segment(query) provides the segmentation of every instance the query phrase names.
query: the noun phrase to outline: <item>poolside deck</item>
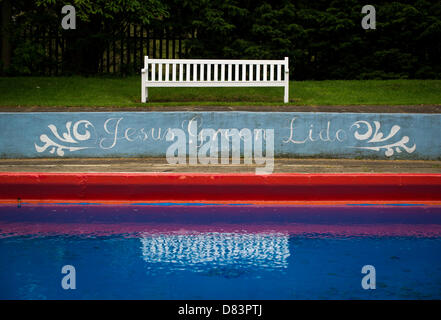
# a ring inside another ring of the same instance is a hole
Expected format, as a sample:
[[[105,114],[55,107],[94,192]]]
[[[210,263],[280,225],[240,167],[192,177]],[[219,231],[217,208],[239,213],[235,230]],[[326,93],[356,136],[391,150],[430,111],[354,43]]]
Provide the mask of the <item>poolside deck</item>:
[[[146,172],[184,172],[207,173],[248,173],[255,172],[256,164],[248,165],[243,164],[239,165],[176,165],[168,164],[165,158],[98,158],[68,159],[55,159],[0,159],[0,172]],[[441,161],[405,160],[364,160],[342,159],[297,159],[275,158],[274,163],[274,173],[441,173]]]
[[[195,105],[185,106],[154,106],[148,104],[134,107],[128,106],[29,106],[0,106],[0,112],[125,112],[129,111],[146,112],[191,112],[224,111],[272,112],[320,112],[351,113],[414,113],[437,114],[441,113],[441,104],[431,105],[354,105],[298,105],[300,106],[286,105],[281,106],[273,105],[265,105],[249,106],[243,105],[237,106],[233,105],[229,106],[215,105],[211,106],[203,105],[199,106]]]

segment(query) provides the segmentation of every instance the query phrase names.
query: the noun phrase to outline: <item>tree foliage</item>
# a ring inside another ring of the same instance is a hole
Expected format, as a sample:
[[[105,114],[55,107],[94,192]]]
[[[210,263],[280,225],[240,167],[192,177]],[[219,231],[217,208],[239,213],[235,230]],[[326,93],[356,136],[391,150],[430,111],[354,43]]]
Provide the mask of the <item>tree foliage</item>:
[[[360,24],[364,15],[360,11],[367,2],[358,0],[152,0],[73,0],[71,4],[77,8],[77,30],[69,33],[68,51],[72,56],[72,72],[97,73],[97,61],[108,40],[117,37],[128,24],[159,25],[176,28],[190,36],[185,45],[189,50],[188,58],[236,58],[281,59],[286,56],[290,57],[291,77],[295,79],[334,79],[441,78],[441,2],[437,0],[377,0],[368,2],[376,8],[376,30],[364,30]],[[16,18],[29,23],[48,24],[59,27],[61,7],[67,2],[59,0],[15,0],[15,12]],[[39,49],[19,48],[23,54],[31,54]]]
[[[361,21],[364,15],[360,12],[366,1],[354,0],[336,0],[332,1],[316,0],[261,0],[243,1],[233,0],[217,1],[191,0],[186,2],[192,9],[190,22],[195,29],[198,36],[189,43],[194,57],[209,57],[273,58],[278,59],[288,56],[291,62],[291,76],[297,79],[356,79],[379,78],[441,78],[441,2],[436,0],[400,1],[383,0],[370,2],[376,9],[377,30],[364,30],[361,26]]]
[[[99,59],[102,55],[106,46],[111,39],[118,38],[127,31],[127,26],[131,24],[138,24],[147,25],[168,17],[168,12],[164,3],[159,0],[74,0],[69,3],[75,7],[76,15],[76,30],[63,31],[66,42],[63,61],[63,68],[67,73],[94,74],[98,72]],[[12,72],[23,74],[28,72],[20,72],[34,69],[34,67],[22,66],[28,60],[28,56],[22,56],[22,52],[28,54],[33,52],[40,53],[40,45],[37,40],[33,43],[21,43],[19,37],[28,27],[37,28],[48,28],[54,32],[60,29],[61,20],[63,16],[60,11],[64,5],[69,4],[62,0],[15,0],[14,5],[14,33],[16,37],[16,47],[13,57]],[[51,62],[42,60],[39,54],[34,57],[41,62],[40,66]]]

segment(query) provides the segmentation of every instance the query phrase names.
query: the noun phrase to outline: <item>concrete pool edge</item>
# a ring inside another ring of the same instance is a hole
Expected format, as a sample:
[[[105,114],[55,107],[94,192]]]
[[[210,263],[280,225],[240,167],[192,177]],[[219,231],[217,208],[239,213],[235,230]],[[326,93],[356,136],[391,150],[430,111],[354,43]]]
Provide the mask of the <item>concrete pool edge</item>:
[[[155,203],[173,205],[196,204],[207,205],[213,204],[248,205],[309,205],[349,204],[358,205],[372,204],[385,205],[410,205],[414,204],[429,205],[441,205],[441,174],[414,174],[402,173],[398,174],[340,173],[318,174],[282,173],[267,175],[258,175],[242,173],[226,174],[214,173],[64,173],[30,172],[0,172],[0,204],[16,204],[21,202],[50,204],[63,201],[67,203],[112,204],[124,203],[128,204],[151,205]]]

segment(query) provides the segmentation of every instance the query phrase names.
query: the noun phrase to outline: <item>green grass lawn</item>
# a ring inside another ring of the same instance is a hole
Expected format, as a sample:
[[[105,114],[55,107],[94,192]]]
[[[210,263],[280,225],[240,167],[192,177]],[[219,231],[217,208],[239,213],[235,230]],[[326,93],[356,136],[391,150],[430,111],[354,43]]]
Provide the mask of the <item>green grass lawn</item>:
[[[283,88],[149,88],[150,103],[140,104],[140,76],[125,78],[93,77],[26,77],[0,78],[0,106],[145,106],[236,106],[283,105]],[[349,81],[339,80],[329,80],[325,81],[290,81],[290,101],[288,105],[434,105],[441,105],[441,80],[353,80]]]

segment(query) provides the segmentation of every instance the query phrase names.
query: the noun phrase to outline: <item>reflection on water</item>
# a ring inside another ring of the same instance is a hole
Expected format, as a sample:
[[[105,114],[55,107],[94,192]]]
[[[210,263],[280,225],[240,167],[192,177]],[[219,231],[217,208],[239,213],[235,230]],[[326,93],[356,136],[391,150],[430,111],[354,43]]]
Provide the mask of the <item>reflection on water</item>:
[[[377,236],[336,236],[327,234],[294,234],[276,231],[256,232],[213,231],[205,232],[191,231],[153,232],[144,226],[144,232],[133,234],[128,233],[103,236],[95,233],[27,235],[0,237],[0,299],[216,299],[437,299],[441,298],[441,237]],[[63,290],[60,284],[62,277],[60,270],[63,265],[74,265],[77,271],[77,290]],[[375,266],[377,273],[377,290],[364,291],[360,284],[362,278],[361,267],[367,264]]]
[[[213,233],[195,234],[158,234],[148,235],[144,234],[140,237],[143,260],[149,263],[158,263],[167,264],[168,268],[186,269],[198,271],[208,265],[211,267],[226,267],[236,265],[242,267],[251,266],[261,268],[287,268],[288,264],[287,260],[290,255],[288,240],[288,235],[281,233],[258,233],[254,234],[240,233],[223,233],[211,232]]]
[[[0,299],[256,299],[441,299],[441,207],[376,207],[372,206],[354,207],[222,207],[178,207],[154,208],[146,206],[109,207],[91,206],[60,207],[0,207]],[[377,273],[377,290],[366,291],[361,288],[361,267],[368,264],[375,266]],[[73,265],[77,271],[77,290],[65,290],[59,285],[63,275],[60,271],[63,265]]]

